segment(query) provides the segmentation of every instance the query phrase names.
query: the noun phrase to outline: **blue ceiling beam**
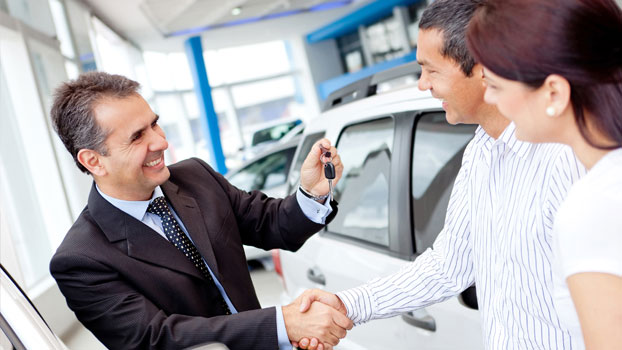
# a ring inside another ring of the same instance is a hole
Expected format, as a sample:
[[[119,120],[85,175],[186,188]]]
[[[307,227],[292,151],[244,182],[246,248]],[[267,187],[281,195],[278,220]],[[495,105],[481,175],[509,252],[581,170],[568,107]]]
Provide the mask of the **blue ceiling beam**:
[[[376,0],[333,22],[312,32],[307,35],[307,42],[313,43],[329,39],[333,39],[358,30],[359,25],[368,25],[376,22],[392,14],[395,6],[407,6],[422,0]]]

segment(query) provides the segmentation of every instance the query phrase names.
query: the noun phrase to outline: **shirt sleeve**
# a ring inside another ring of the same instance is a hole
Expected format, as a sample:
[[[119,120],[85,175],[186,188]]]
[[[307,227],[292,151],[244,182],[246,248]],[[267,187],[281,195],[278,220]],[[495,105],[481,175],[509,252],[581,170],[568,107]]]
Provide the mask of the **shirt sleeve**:
[[[310,220],[318,224],[324,225],[327,217],[331,214],[332,210],[330,203],[330,198],[327,198],[324,204],[322,204],[312,199],[307,197],[303,194],[302,194],[300,187],[297,191],[296,196],[297,201],[305,216]]]
[[[276,306],[276,313],[277,333],[279,350],[292,350],[292,346],[287,334],[287,331],[285,325],[281,306]]]
[[[463,157],[463,164],[455,182],[449,202],[444,228],[439,234],[432,248],[427,250],[413,262],[406,265],[398,272],[389,276],[372,280],[361,286],[337,293],[347,309],[347,316],[357,325],[371,320],[391,317],[443,301],[460,293],[474,283],[474,273],[470,241],[470,230],[468,194],[470,163],[468,146]]]

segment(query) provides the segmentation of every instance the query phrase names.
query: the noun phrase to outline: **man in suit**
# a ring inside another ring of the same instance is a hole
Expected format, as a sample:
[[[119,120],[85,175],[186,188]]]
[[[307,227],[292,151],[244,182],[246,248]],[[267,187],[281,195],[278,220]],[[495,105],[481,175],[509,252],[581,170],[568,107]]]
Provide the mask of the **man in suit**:
[[[266,249],[278,248],[296,250],[336,214],[336,205],[327,201],[328,185],[323,175],[320,145],[332,151],[338,182],[343,169],[336,149],[325,139],[315,144],[301,168],[301,186],[297,193],[282,199],[268,198],[260,192],[247,193],[236,188],[204,162],[194,158],[167,167],[164,163],[164,152],[168,146],[164,133],[158,124],[158,117],[138,93],[138,83],[121,76],[93,71],[61,85],[57,90],[51,113],[55,130],[81,170],[93,177],[94,183],[85,208],[67,234],[50,263],[50,269],[69,305],[83,324],[107,347],[122,349],[178,349],[214,341],[223,343],[234,349],[291,349],[290,341],[312,333],[328,347],[337,343],[352,325],[346,317],[329,307],[319,304],[309,315],[300,313],[298,300],[287,306],[261,309],[250,278],[242,245],[247,244]]]

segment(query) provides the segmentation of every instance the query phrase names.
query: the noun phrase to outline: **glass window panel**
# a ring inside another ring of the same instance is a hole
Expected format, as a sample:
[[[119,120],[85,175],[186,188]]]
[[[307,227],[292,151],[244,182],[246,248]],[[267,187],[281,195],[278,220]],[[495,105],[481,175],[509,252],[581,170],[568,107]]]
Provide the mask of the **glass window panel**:
[[[298,155],[291,169],[289,180],[289,186],[290,190],[289,193],[293,192],[297,189],[299,181],[300,175],[300,171],[303,163],[306,157],[310,151],[313,145],[319,140],[325,136],[325,132],[320,132],[308,135],[304,140],[300,146]]]
[[[70,79],[76,79],[79,75],[79,69],[77,65],[72,61],[66,60],[65,63],[65,68],[67,73],[67,77]]]
[[[284,41],[274,41],[270,42],[235,47],[211,51],[205,51],[204,56],[210,82],[214,87],[225,83],[233,83],[248,80],[255,79],[288,72],[291,70],[291,66]]]
[[[466,146],[473,136],[475,125],[453,125],[447,124],[444,113],[426,114],[420,118],[416,125],[413,147],[412,174],[412,188],[413,214],[415,226],[415,236],[417,251],[422,252],[433,244],[436,237],[443,227],[449,198],[455,178],[461,165],[462,155]]]
[[[65,12],[64,5],[60,1],[56,0],[51,0],[49,1],[52,17],[55,25],[56,33],[61,45],[60,46],[61,52],[65,57],[70,58],[74,58],[75,54],[71,37]]]
[[[189,118],[192,119],[199,118],[200,114],[197,98],[195,92],[186,92],[188,93],[183,93],[182,98],[184,102],[185,108]],[[218,111],[216,107],[214,108]],[[214,95],[214,91],[212,91]],[[214,101],[215,99],[213,95]],[[214,103],[216,105],[215,100]]]
[[[167,55],[162,53],[145,51],[143,55],[147,72],[150,80],[151,88],[157,91],[166,91],[173,90],[174,84],[169,68]]]
[[[19,19],[30,26],[43,33],[53,38],[56,34],[48,0],[8,0],[7,3],[8,10],[10,15]]]
[[[175,89],[180,90],[189,90],[193,88],[193,82],[189,66],[188,60],[186,54],[182,52],[176,53],[170,53],[168,56],[168,66],[173,77]]]
[[[394,130],[394,122],[392,118],[384,118],[373,121],[351,126],[344,130],[337,145],[341,158],[349,160],[344,164],[343,175],[334,192],[335,198],[339,203],[339,214],[328,226],[328,231],[384,246],[389,246],[389,236],[388,232],[389,224],[389,179]]]
[[[271,154],[256,161],[250,164],[229,178],[229,180],[234,186],[247,191],[269,189],[285,183],[289,164],[291,163],[291,159],[295,151],[295,146],[287,149]]]
[[[236,86],[231,89],[235,106],[241,108],[261,103],[286,97],[294,96],[296,89],[294,79],[290,76],[277,78]]]

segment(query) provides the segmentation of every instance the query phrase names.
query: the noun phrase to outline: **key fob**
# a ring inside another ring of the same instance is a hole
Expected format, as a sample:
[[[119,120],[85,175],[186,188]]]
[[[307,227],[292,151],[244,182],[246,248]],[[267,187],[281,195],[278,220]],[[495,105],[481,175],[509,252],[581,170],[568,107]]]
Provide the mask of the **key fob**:
[[[332,180],[336,177],[335,168],[332,162],[328,162],[324,164],[324,170],[326,179]]]

